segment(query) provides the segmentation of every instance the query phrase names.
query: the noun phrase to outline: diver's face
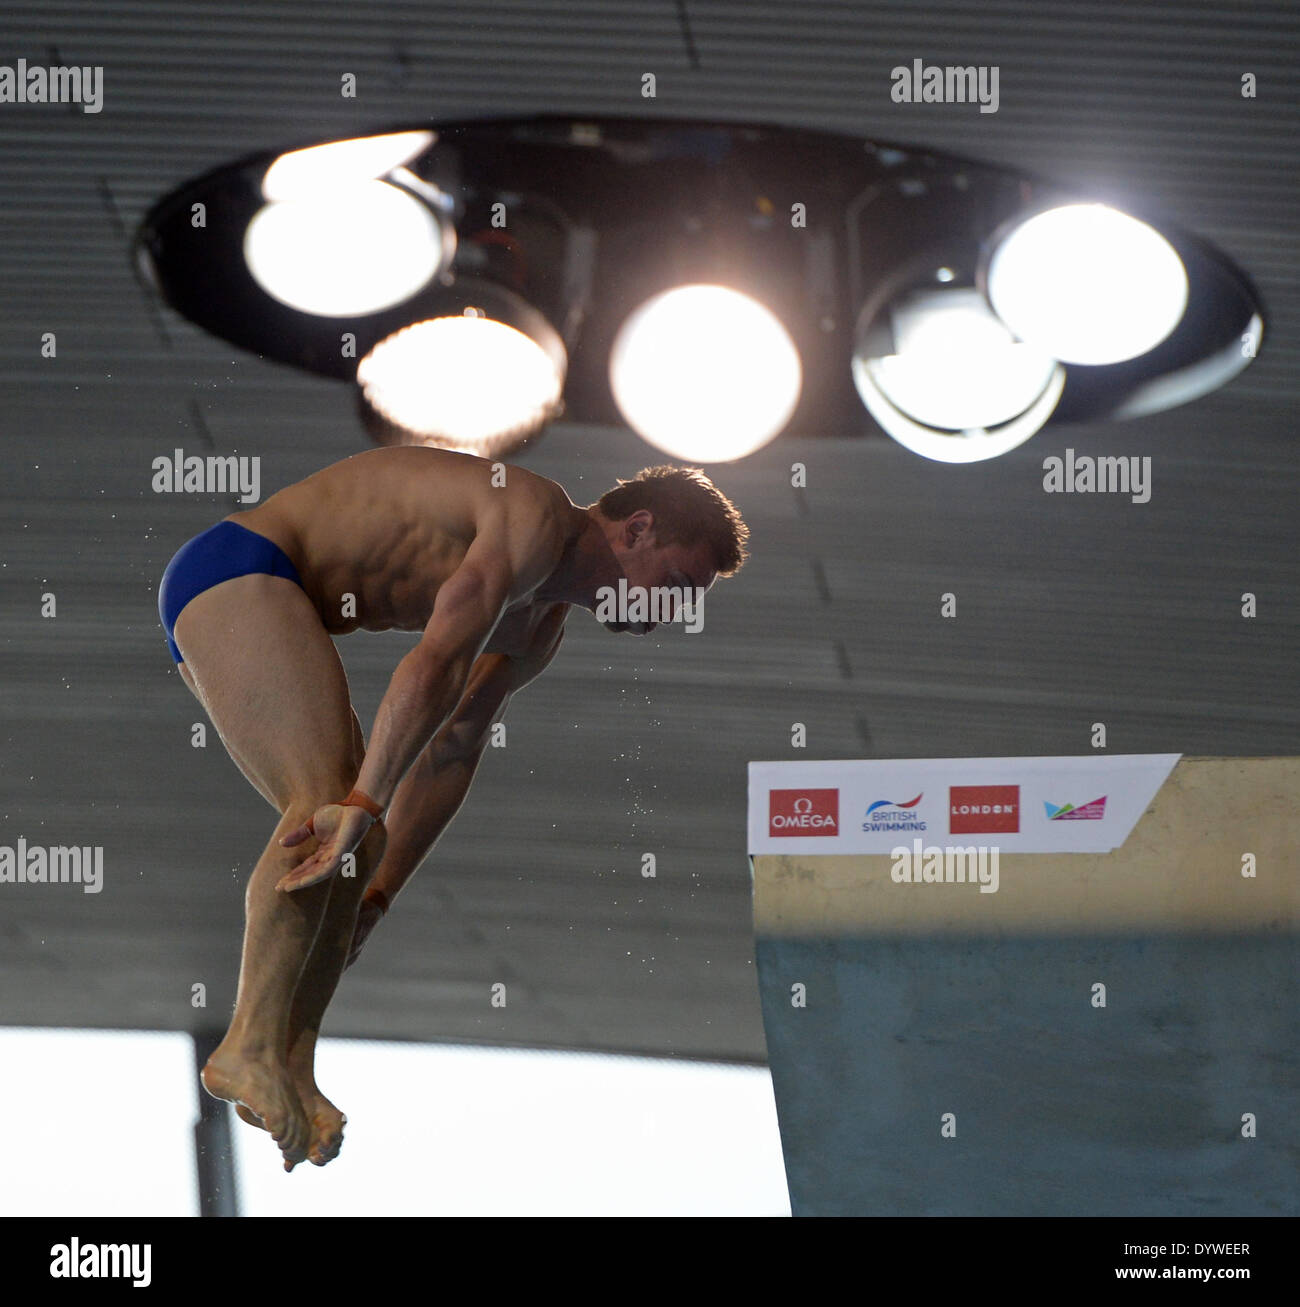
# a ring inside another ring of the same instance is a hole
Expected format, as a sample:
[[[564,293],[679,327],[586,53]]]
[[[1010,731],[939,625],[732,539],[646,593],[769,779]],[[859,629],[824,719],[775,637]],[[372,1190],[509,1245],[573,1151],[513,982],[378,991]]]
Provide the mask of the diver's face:
[[[628,547],[615,549],[625,576],[629,599],[636,587],[644,587],[648,603],[651,592],[669,590],[676,593],[658,595],[659,604],[668,608],[668,621],[678,617],[683,603],[697,603],[715,582],[717,573],[707,543],[688,546],[679,543],[659,545],[652,530],[639,532]],[[609,631],[645,636],[659,624],[651,621],[603,623]]]

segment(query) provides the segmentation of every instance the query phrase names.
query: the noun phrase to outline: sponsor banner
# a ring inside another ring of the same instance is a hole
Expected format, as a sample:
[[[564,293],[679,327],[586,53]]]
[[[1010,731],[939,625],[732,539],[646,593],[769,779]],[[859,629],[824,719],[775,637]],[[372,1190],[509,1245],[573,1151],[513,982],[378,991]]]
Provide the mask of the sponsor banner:
[[[1004,853],[1104,853],[1121,847],[1181,757],[1175,754],[1008,758],[843,760],[749,763],[748,853],[886,854],[920,836],[927,845],[995,845]]]
[[[809,837],[832,837],[838,834],[838,790],[824,789],[774,789],[769,792],[769,835],[774,838]]]
[[[1058,807],[1045,801],[1046,814],[1049,820],[1103,820],[1105,815],[1106,795],[1077,808],[1069,803]]]
[[[1020,787],[1016,785],[949,786],[948,831],[954,834],[981,833],[1018,833],[1020,829]]]

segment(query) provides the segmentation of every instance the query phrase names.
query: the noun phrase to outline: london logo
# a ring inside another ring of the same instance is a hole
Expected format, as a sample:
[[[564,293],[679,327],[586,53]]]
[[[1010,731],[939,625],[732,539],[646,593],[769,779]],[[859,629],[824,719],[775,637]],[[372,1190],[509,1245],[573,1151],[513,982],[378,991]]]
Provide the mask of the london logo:
[[[1019,833],[1019,785],[983,785],[979,786],[950,786],[950,833]]]
[[[769,795],[769,836],[808,837],[838,835],[838,788],[799,790],[770,790]]]
[[[1103,796],[1079,807],[1075,807],[1068,803],[1058,807],[1044,800],[1047,818],[1052,821],[1075,820],[1100,820],[1104,818],[1107,796]]]
[[[862,826],[863,832],[872,833],[891,831],[924,831],[928,829],[927,822],[919,818],[915,810],[923,797],[923,792],[910,801],[901,803],[886,799],[875,800],[867,809]]]

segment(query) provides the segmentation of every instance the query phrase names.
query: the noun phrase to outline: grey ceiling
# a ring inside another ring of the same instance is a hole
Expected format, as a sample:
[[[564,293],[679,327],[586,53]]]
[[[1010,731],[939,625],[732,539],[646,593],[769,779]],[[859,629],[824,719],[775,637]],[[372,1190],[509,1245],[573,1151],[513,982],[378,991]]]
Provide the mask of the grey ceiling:
[[[149,460],[175,447],[261,454],[266,493],[362,446],[345,389],[232,353],[145,296],[128,268],[127,237],[149,202],[183,180],[246,152],[416,119],[530,112],[638,113],[819,126],[967,152],[1150,205],[1216,242],[1256,280],[1270,311],[1264,356],[1226,390],[1181,410],[1118,427],[1050,432],[996,463],[958,469],[927,464],[885,441],[785,440],[741,464],[711,469],[752,525],[753,561],[711,595],[705,633],[617,639],[578,619],[554,668],[510,709],[508,749],[488,756],[464,812],[340,990],[326,1033],[762,1059],[745,847],[745,762],[768,758],[1076,753],[1089,750],[1091,723],[1106,722],[1113,752],[1300,753],[1296,644],[1296,168],[1299,11],[1291,4],[719,3],[214,4],[81,2],[8,7],[0,19],[0,60],[104,65],[104,112],[0,105],[0,403],[4,696],[0,711],[0,840],[104,845],[105,890],[0,885],[0,1023],[192,1029],[222,1023],[233,999],[243,881],[269,831],[269,813],[218,747],[189,747],[196,707],[171,670],[154,610],[158,574],[180,542],[231,510],[228,501],[151,494]],[[658,455],[627,432],[562,426],[520,460],[585,502]],[[1153,456],[1152,502],[1042,493],[1042,457],[1066,449]],[[889,68],[912,59],[1000,66],[1001,110],[891,104]],[[358,635],[341,642],[360,712],[368,721],[406,638]],[[488,1006],[492,982],[511,985],[506,1011]],[[808,489],[790,489],[793,459],[808,463]],[[958,595],[957,620],[937,617],[942,592]],[[1243,591],[1259,595],[1257,619],[1237,615]],[[640,878],[641,851],[658,854],[657,879]],[[658,74],[658,100],[639,97],[644,71]],[[808,725],[807,751],[789,748],[794,721]],[[343,72],[358,76],[356,101],[337,94]],[[208,985],[207,1011],[190,1007],[191,984]],[[42,592],[57,593],[58,618],[40,617]],[[57,359],[40,357],[44,332],[57,333]],[[1258,99],[1238,93],[1245,72],[1258,76]]]

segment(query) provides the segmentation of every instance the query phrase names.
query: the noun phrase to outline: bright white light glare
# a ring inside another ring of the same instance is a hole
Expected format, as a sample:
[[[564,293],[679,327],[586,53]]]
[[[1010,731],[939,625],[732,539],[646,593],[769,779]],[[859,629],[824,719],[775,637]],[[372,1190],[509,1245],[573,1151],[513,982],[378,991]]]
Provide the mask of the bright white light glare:
[[[648,442],[674,458],[705,463],[731,461],[748,455],[772,440],[788,423],[799,401],[802,377],[799,353],[783,325],[767,308],[742,293],[719,285],[688,285],[657,294],[636,309],[620,327],[610,357],[610,379],[613,396],[626,422]]]
[[[935,461],[955,464],[982,461],[1003,455],[1030,439],[1045,423],[1058,403],[1064,388],[1065,372],[1058,366],[1042,396],[1024,414],[1001,427],[991,430],[977,428],[959,432],[943,431],[914,422],[891,404],[870,379],[868,370],[862,359],[853,360],[853,374],[864,404],[877,423],[897,442],[912,452]]]
[[[1028,440],[1046,423],[1064,391],[1065,369],[1032,347],[1015,341],[1008,329],[992,315],[979,292],[971,288],[916,292],[890,310],[896,354],[877,358],[856,354],[852,364],[853,378],[866,408],[881,427],[902,446],[933,461],[967,463],[1001,456]]]
[[[416,198],[381,181],[365,181],[330,193],[268,204],[255,213],[244,235],[244,256],[252,276],[269,295],[295,309],[327,317],[344,317],[376,312],[409,298],[433,278],[443,258],[442,233],[435,215]]]
[[[0,1079],[0,1118],[9,1123],[4,1142],[4,1184],[0,1186],[0,1217],[43,1217],[77,1221],[103,1217],[163,1217],[199,1215],[193,1128],[199,1114],[193,1045],[188,1035],[171,1032],[59,1029],[0,1028],[0,1064],[11,1071]],[[112,1122],[87,1149],[83,1128],[91,1091],[96,1119]],[[85,1078],[94,1067],[93,1092]]]
[[[386,175],[390,171],[409,162],[432,144],[436,135],[429,131],[410,131],[331,142],[287,153],[276,159],[267,170],[262,183],[263,197],[270,202],[303,197],[317,191],[351,186]]]
[[[603,1055],[324,1039],[317,1048],[317,1075],[324,1090],[349,1116],[340,1158],[325,1168],[299,1167],[287,1184],[277,1150],[264,1132],[234,1123],[241,1209],[247,1216],[603,1216],[786,1216],[790,1210],[771,1076],[767,1068]]]
[[[521,331],[484,316],[448,316],[415,323],[380,342],[359,364],[357,378],[369,403],[384,417],[430,444],[480,454],[494,453],[532,433],[557,410],[564,377],[548,352]]]
[[[955,431],[1000,426],[1026,411],[1045,390],[1058,364],[1032,346],[1016,342],[1008,328],[993,315],[979,291],[972,288],[917,293],[892,313],[896,354],[866,361],[871,377],[887,399],[907,416],[924,425]]]
[[[994,253],[988,271],[988,293],[995,311],[1018,337],[1063,362],[1093,365],[1111,364],[1143,355],[1165,339],[1181,320],[1188,301],[1188,281],[1182,262],[1170,243],[1149,225],[1102,204],[1075,204],[1038,213],[1011,232]]]

